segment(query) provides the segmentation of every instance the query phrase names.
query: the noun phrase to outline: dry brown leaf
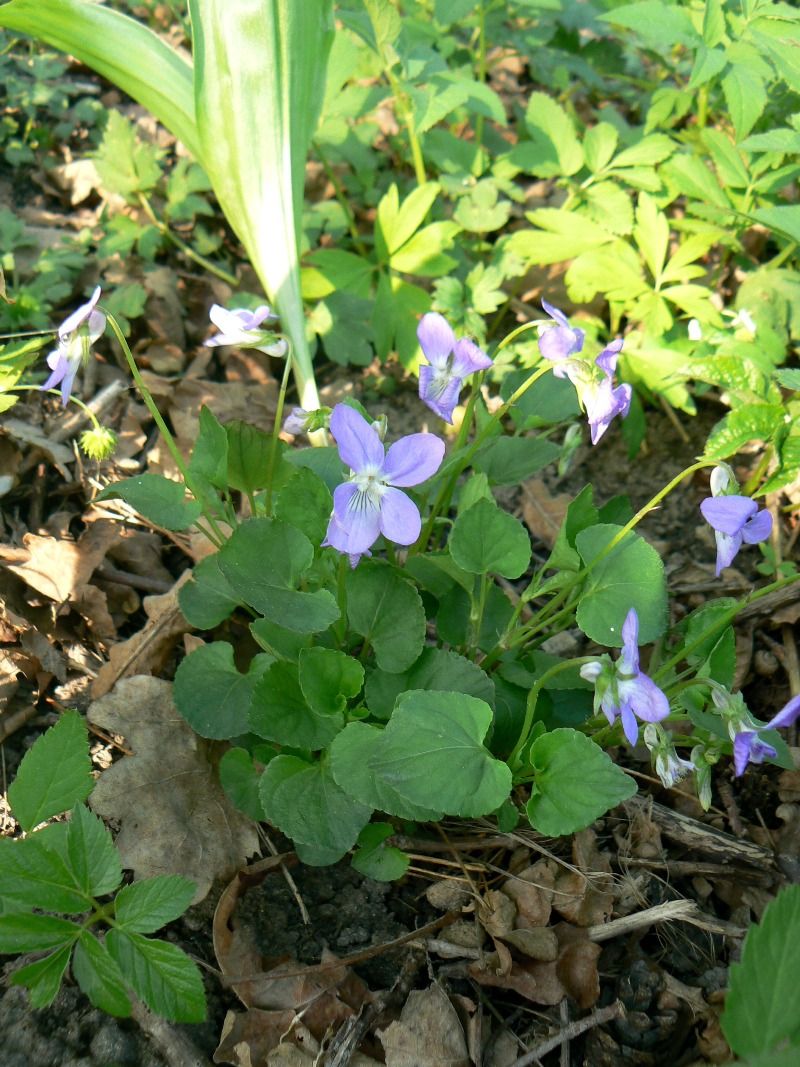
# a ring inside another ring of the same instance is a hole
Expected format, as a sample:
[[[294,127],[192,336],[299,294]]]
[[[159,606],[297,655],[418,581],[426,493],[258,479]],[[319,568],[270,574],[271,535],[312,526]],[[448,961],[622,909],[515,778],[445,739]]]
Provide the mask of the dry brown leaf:
[[[533,536],[543,542],[548,548],[552,549],[572,498],[568,493],[553,495],[542,479],[534,478],[522,484],[522,508],[524,520]]]
[[[96,699],[108,693],[119,679],[156,671],[163,665],[178,637],[192,629],[180,611],[178,600],[179,589],[191,576],[191,572],[187,570],[167,593],[145,597],[142,603],[149,620],[144,627],[130,638],[112,647],[108,662],[100,670],[92,685],[92,696]]]
[[[429,989],[411,992],[398,1020],[377,1034],[386,1052],[386,1067],[471,1067],[463,1029],[455,1009],[439,984],[434,984]]]
[[[251,385],[241,382],[222,383],[184,377],[177,387],[171,386],[170,395],[170,414],[180,449],[188,453],[196,440],[199,427],[199,414],[203,405],[207,405],[220,422],[225,423],[235,419],[244,420],[267,432],[272,431],[277,394],[277,383]]]
[[[283,1038],[288,1035],[297,1016],[294,1011],[264,1011],[252,1009],[243,1013],[228,1011],[224,1020],[218,1046],[213,1057],[215,1063],[233,1064],[237,1067],[251,1067],[262,1062],[267,1055],[278,1046]]]
[[[22,540],[28,558],[7,564],[8,569],[24,580],[27,585],[60,604],[77,598],[96,568],[104,559],[110,546],[119,538],[119,527],[111,521],[99,520],[90,525],[77,542],[29,533]],[[0,558],[11,558],[19,551],[9,546],[0,546]]]
[[[90,799],[92,808],[103,817],[116,819],[122,825],[116,841],[124,866],[133,870],[137,879],[162,874],[182,874],[197,883],[194,902],[204,899],[215,878],[231,875],[259,848],[255,823],[232,807],[219,783],[216,769],[210,758],[212,744],[198,737],[179,715],[173,703],[170,683],[143,675],[119,681],[113,692],[94,702],[88,710],[88,721],[110,732],[124,736],[135,755],[120,760],[101,774]]]
[[[555,866],[542,858],[535,864],[523,870],[519,874],[508,878],[503,887],[504,892],[515,902],[518,912],[517,924],[518,928],[546,926],[550,916],[553,898],[553,888],[555,884]]]
[[[566,919],[582,928],[605,923],[611,915],[614,899],[610,862],[608,856],[597,849],[596,836],[591,829],[586,829],[575,834],[572,841],[573,860],[578,871],[561,869],[556,879],[553,906],[556,911]]]
[[[94,585],[86,585],[80,592],[75,601],[76,609],[87,622],[90,630],[96,638],[103,642],[110,642],[117,639],[117,630],[110,612],[106,594],[101,589]]]
[[[504,939],[513,929],[517,912],[517,908],[515,902],[501,890],[490,890],[485,893],[478,907],[477,918],[491,937]]]
[[[554,961],[557,957],[558,951],[558,944],[556,936],[552,929],[548,927],[538,927],[540,928],[521,929],[513,930],[504,936],[504,940],[519,952],[531,959],[546,962]]]
[[[32,446],[49,457],[62,477],[67,481],[71,479],[66,465],[72,463],[75,458],[72,450],[65,445],[52,440],[42,429],[30,423],[18,419],[5,417],[2,426],[2,431],[16,440]]]

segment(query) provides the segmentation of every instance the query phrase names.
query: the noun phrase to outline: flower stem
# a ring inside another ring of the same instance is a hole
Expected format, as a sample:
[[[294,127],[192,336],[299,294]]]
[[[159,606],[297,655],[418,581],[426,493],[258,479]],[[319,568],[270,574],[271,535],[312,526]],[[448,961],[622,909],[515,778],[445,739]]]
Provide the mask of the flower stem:
[[[70,395],[68,400],[80,408],[92,423],[95,429],[101,429],[102,427],[95,414],[87,404],[74,395]],[[19,392],[24,391],[43,392],[39,386],[31,385],[15,385],[7,391],[12,392]],[[60,390],[54,388],[45,391],[50,395],[60,396]]]
[[[188,244],[172,231],[166,222],[158,218],[149,200],[143,193],[139,193],[138,198],[142,208],[153,226],[160,232],[162,236],[176,247],[191,260],[236,289],[239,283],[236,277],[197,252]]]
[[[209,513],[202,494],[194,486],[194,481],[171,433],[142,377],[129,346],[116,319],[109,312],[103,311],[122,350],[137,388],[161,435],[180,473],[185,485],[200,504],[214,536],[210,537],[208,531],[199,527],[205,535],[219,548],[225,541],[225,537],[214,516]]]
[[[285,365],[278,396],[272,438],[267,476],[266,503],[266,516],[272,516],[273,483],[279,436],[281,428],[286,395],[292,363],[292,349],[291,342],[286,338],[288,347],[285,359]]]
[[[558,674],[569,668],[576,666],[581,666],[586,663],[593,662],[596,657],[586,656],[562,661],[554,665],[544,672],[534,683],[528,695],[524,722],[517,741],[506,761],[513,772],[521,767],[519,756],[530,734],[539,694],[545,683]]]

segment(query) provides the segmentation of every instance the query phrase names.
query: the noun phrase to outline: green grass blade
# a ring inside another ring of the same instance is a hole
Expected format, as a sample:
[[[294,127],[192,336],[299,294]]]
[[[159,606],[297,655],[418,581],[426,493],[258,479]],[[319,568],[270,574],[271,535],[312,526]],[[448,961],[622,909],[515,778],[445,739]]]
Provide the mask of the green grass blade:
[[[306,336],[299,277],[297,244],[303,200],[304,170],[309,143],[316,125],[324,91],[326,62],[333,35],[332,0],[241,0],[234,5],[227,0],[190,0],[194,45],[196,111],[203,162],[225,214],[244,245],[270,299],[278,306],[284,330],[292,341],[295,373],[303,407],[319,406]]]
[[[116,85],[152,112],[186,147],[197,159],[201,161],[195,121],[191,63],[142,24],[109,8],[81,0],[11,0],[0,8],[0,27],[35,37],[49,45],[74,56]]]

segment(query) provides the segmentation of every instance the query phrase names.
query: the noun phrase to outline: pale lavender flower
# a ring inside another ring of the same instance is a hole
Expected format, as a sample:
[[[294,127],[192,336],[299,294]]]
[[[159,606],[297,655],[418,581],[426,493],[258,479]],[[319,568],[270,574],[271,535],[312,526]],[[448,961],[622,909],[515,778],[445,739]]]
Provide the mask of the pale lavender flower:
[[[321,407],[311,411],[295,406],[284,421],[282,428],[284,432],[296,435],[313,432],[322,429],[327,429],[331,412],[330,407]]]
[[[571,327],[565,314],[558,309],[543,300],[542,307],[553,323],[540,325],[540,332],[538,343],[541,354],[546,359],[559,363],[570,358],[582,350],[585,336],[583,329]],[[554,376],[561,377],[567,376],[567,368],[557,365],[553,370]]]
[[[277,337],[270,330],[262,328],[262,324],[276,318],[267,305],[261,305],[253,311],[246,309],[234,309],[228,310],[215,303],[210,310],[209,319],[221,332],[203,343],[208,347],[233,346],[241,348],[257,348],[270,355],[284,356],[288,348],[285,339]]]
[[[715,531],[717,546],[716,575],[720,576],[721,570],[730,565],[744,543],[753,544],[766,540],[770,535],[772,528],[772,516],[766,509],[759,512],[756,502],[747,497],[739,495],[723,495],[704,499],[700,506],[701,513]]]
[[[42,386],[42,390],[48,390],[60,384],[63,406],[68,402],[77,372],[83,362],[88,358],[91,346],[104,332],[107,320],[104,313],[95,308],[102,294],[99,285],[94,291],[89,301],[74,312],[62,323],[58,330],[57,346],[47,357],[47,363],[52,372],[47,380]]]
[[[700,341],[703,337],[702,325],[697,318],[691,318],[688,323],[687,330],[688,338],[693,341]]]
[[[614,664],[608,657],[583,665],[580,670],[581,677],[595,684],[595,714],[601,709],[611,725],[617,717],[621,718],[624,733],[631,746],[636,743],[638,735],[637,717],[644,722],[657,722],[667,717],[670,711],[668,698],[656,684],[639,669],[638,632],[639,625],[637,611],[631,607],[622,626],[623,649],[618,660]]]
[[[692,761],[684,759],[678,755],[671,734],[655,723],[649,722],[645,725],[643,733],[645,743],[654,758],[654,768],[657,774],[665,788],[671,788],[688,774],[695,772],[696,768]]]
[[[381,533],[389,540],[402,545],[411,545],[420,536],[421,520],[417,506],[401,489],[419,484],[435,474],[442,462],[445,446],[442,440],[431,434],[413,434],[400,439],[386,451],[376,431],[355,409],[341,403],[333,409],[330,425],[341,459],[351,470],[351,479],[335,488],[332,513],[324,543],[353,558],[365,554]]]
[[[800,696],[796,696],[785,705],[770,721],[756,729],[744,728],[736,732],[733,740],[734,766],[736,777],[741,776],[749,763],[759,764],[766,758],[776,758],[777,750],[759,736],[762,731],[790,726],[800,717]]]
[[[417,330],[418,341],[429,364],[419,367],[419,397],[425,404],[446,422],[452,423],[452,416],[465,378],[475,372],[487,369],[492,365],[492,361],[474,342],[467,338],[456,339],[453,330],[443,316],[435,312],[429,312],[422,317]]]
[[[623,345],[623,340],[619,338],[610,343],[595,360],[595,366],[600,372],[593,370],[591,374],[580,378],[568,373],[577,390],[579,400],[588,417],[592,444],[596,445],[608,428],[613,418],[619,415],[626,417],[630,409],[632,397],[632,387],[625,383],[614,388],[613,379],[619,354]]]

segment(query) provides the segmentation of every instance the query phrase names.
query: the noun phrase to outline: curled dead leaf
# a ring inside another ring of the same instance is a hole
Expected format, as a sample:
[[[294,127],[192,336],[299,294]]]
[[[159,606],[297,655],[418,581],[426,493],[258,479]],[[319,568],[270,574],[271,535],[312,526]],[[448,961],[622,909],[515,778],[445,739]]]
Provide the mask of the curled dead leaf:
[[[386,1052],[386,1067],[470,1067],[470,1061],[464,1032],[456,1010],[440,986],[434,983],[428,990],[411,991],[399,1018],[377,1034]]]

